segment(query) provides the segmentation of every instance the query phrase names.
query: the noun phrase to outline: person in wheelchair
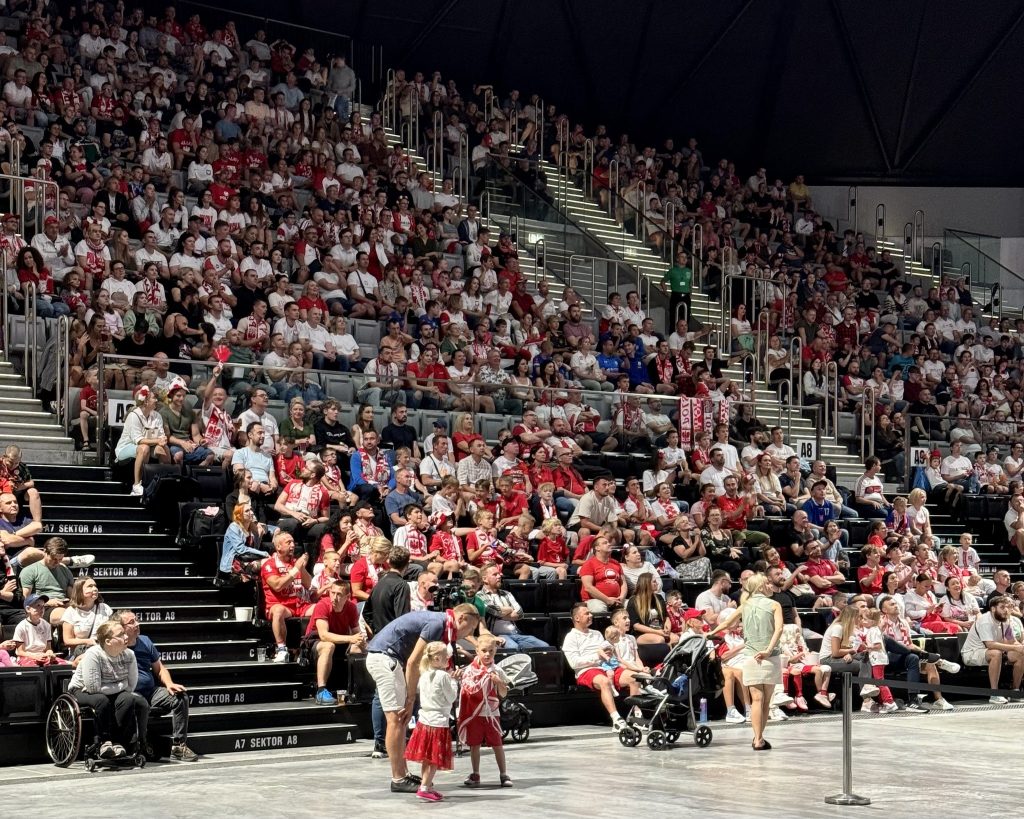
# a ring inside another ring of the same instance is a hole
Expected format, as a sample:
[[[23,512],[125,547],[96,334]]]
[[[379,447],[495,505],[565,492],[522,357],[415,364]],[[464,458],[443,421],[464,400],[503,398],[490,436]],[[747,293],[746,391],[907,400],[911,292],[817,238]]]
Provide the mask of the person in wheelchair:
[[[93,712],[100,759],[118,759],[128,755],[125,745],[133,746],[138,742],[140,725],[145,727],[150,706],[146,699],[135,692],[138,681],[138,668],[134,652],[128,649],[125,629],[118,621],[106,621],[96,631],[96,644],[86,651],[72,677],[68,690],[80,705],[90,707]]]

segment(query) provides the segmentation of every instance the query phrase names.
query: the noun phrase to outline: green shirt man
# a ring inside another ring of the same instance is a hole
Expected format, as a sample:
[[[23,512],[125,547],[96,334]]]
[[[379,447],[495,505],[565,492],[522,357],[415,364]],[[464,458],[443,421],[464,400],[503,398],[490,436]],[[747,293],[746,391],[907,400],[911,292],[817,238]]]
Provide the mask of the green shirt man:
[[[693,271],[688,265],[676,263],[666,273],[662,284],[662,288],[675,294],[684,295],[690,294],[692,289]]]

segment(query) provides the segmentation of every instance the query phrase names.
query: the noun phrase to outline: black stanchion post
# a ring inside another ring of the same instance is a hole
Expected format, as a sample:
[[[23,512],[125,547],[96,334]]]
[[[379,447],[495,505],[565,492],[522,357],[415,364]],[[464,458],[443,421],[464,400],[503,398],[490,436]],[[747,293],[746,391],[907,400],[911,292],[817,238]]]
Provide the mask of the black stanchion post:
[[[852,672],[842,672],[842,687],[843,707],[842,718],[843,740],[843,788],[842,793],[826,797],[824,801],[828,804],[844,806],[866,806],[872,804],[870,799],[853,793],[852,752]]]

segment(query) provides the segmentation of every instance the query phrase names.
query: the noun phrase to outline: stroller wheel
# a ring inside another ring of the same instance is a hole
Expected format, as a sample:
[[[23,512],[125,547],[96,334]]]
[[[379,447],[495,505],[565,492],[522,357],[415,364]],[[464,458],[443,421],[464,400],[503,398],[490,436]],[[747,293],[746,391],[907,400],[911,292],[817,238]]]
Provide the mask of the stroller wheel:
[[[674,744],[678,739],[681,732],[673,730],[674,731],[668,731],[666,735],[668,744]]]
[[[509,729],[504,729],[502,732],[502,738],[506,740],[509,736],[509,732],[510,733]]]
[[[648,746],[651,750],[658,751],[663,750],[667,747],[668,743],[666,734],[658,729],[649,733],[647,739]]]
[[[621,729],[618,734],[620,743],[625,747],[635,747],[639,745],[642,737],[642,732],[637,728],[630,726],[626,726]]]
[[[529,739],[530,731],[530,726],[527,724],[523,725],[518,725],[511,729],[510,734],[512,742],[517,743],[525,742]]]
[[[694,733],[694,742],[699,747],[706,747],[711,744],[713,737],[713,733],[710,727],[706,725],[700,725]]]

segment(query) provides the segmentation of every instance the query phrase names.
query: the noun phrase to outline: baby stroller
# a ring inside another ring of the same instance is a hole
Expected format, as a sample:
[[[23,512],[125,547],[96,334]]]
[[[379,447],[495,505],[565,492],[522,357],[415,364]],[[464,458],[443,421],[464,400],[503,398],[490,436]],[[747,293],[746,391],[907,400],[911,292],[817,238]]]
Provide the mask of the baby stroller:
[[[521,743],[528,740],[530,732],[530,719],[532,712],[521,702],[527,693],[539,680],[533,669],[531,657],[526,654],[514,654],[497,664],[509,676],[510,684],[507,696],[500,701],[500,722],[504,738],[509,738],[515,743]]]
[[[654,750],[662,750],[677,740],[683,731],[693,731],[693,741],[699,747],[706,747],[714,739],[710,726],[699,722],[694,703],[702,697],[710,700],[721,693],[724,683],[720,662],[701,635],[691,635],[680,640],[652,675],[636,674],[636,680],[644,688],[640,695],[628,697],[625,702],[632,709],[626,726],[619,731],[619,742],[626,747],[635,747],[639,745],[646,729],[648,747]]]

